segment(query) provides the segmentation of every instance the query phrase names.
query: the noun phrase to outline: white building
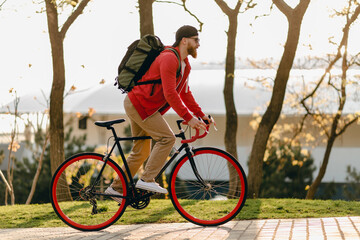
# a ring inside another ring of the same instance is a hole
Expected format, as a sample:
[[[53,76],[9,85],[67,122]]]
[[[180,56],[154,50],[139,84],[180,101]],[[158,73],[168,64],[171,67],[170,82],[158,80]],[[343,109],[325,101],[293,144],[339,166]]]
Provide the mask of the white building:
[[[64,109],[66,119],[78,116],[80,112],[83,117],[88,115],[90,107],[95,112],[92,116],[72,123],[76,134],[87,134],[87,145],[105,145],[111,133],[103,128],[96,127],[93,122],[99,120],[107,120],[126,117],[123,106],[123,100],[126,95],[121,93],[111,82],[88,90],[68,95],[65,99]],[[237,134],[238,156],[240,162],[246,173],[248,169],[247,163],[251,149],[255,132],[249,125],[255,111],[262,113],[266,107],[266,103],[270,100],[271,92],[260,88],[252,88],[253,81],[244,81],[249,77],[254,79],[264,77],[274,76],[275,71],[269,70],[237,70],[234,89],[235,102],[238,115],[238,129]],[[223,96],[224,70],[193,70],[190,82],[190,87],[196,99],[206,114],[211,114],[216,121],[218,132],[211,128],[210,133],[206,138],[197,141],[192,145],[207,146],[215,146],[224,149],[225,115],[225,108]],[[338,137],[332,150],[326,174],[322,182],[344,182],[347,175],[346,168],[349,164],[360,171],[360,125],[353,124],[344,134]],[[19,107],[20,111],[24,112],[44,110],[45,102],[39,91],[36,98],[32,95],[22,97]],[[311,150],[317,168],[314,174],[317,175],[325,150],[325,146],[321,145]],[[175,122],[179,117],[171,109],[165,116],[173,130],[178,131]],[[346,106],[345,113],[360,112],[359,102],[349,100]],[[286,121],[299,121],[299,116],[294,114],[292,109],[284,107],[283,114],[287,115]],[[116,127],[119,135],[123,135],[123,129],[130,123],[126,121]],[[301,69],[301,74],[308,74],[313,77],[314,72],[308,72]]]

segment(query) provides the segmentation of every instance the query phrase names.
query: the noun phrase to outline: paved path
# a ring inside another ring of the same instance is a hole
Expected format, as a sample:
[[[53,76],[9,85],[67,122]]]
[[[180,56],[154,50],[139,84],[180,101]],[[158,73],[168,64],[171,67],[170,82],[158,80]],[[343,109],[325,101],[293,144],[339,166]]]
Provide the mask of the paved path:
[[[244,240],[283,239],[296,239],[303,240],[312,239],[316,240],[325,239],[327,240],[344,239],[360,240],[360,217],[338,217],[334,218],[319,218],[297,219],[280,219],[258,220],[233,221],[218,227],[202,227],[189,223],[153,224],[123,225],[112,226],[104,230],[96,232],[83,232],[72,229],[68,227],[60,228],[40,228],[18,229],[0,229],[0,240],[34,239],[39,240],[45,239],[90,240],[137,239],[159,239],[163,240],[178,239],[194,240],[211,239],[218,240],[227,239],[231,240],[238,239]]]

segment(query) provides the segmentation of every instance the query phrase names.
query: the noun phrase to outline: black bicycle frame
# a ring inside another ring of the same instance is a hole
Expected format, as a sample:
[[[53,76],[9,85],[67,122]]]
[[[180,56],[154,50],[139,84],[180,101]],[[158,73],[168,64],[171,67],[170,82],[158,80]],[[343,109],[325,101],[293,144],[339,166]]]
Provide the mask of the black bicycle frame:
[[[131,172],[128,166],[125,155],[123,151],[120,143],[121,141],[138,140],[153,139],[149,136],[131,137],[118,137],[114,128],[110,126],[106,128],[112,131],[114,138],[114,143],[110,151],[104,156],[103,161],[104,159],[104,164],[99,173],[91,188],[94,189],[94,187],[98,182],[108,161],[108,160],[115,148],[116,145],[119,151],[119,152],[124,164],[126,174],[130,182],[131,187],[135,190],[135,183],[131,174]],[[177,149],[175,153],[166,163],[155,178],[155,180],[159,179],[165,170],[167,169],[180,153],[184,148],[190,161],[190,163],[196,177],[202,185],[206,187],[206,184],[200,175],[198,171],[194,160],[192,156],[194,155],[191,148],[188,143],[182,143],[182,145]],[[177,122],[180,132],[179,134],[175,134],[176,137],[184,140],[186,139],[184,131],[181,127],[181,122],[184,120],[178,120]],[[101,195],[124,198],[129,198],[121,196],[105,194],[101,193],[95,193]]]

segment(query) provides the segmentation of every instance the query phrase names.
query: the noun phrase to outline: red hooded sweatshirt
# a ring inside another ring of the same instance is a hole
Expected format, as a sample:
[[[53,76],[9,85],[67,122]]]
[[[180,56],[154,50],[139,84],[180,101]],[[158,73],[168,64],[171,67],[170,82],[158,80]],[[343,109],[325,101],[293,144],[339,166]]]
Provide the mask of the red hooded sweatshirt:
[[[158,111],[163,115],[172,107],[176,113],[186,121],[190,121],[192,116],[189,110],[197,117],[202,117],[205,115],[195,100],[187,84],[188,78],[191,68],[187,57],[184,61],[186,65],[184,72],[176,79],[176,75],[179,63],[175,53],[170,50],[165,50],[157,57],[140,81],[141,82],[151,80],[161,79],[161,84],[155,84],[137,85],[127,94],[132,103],[143,120],[144,120]],[[175,48],[179,54],[180,57],[179,49]]]

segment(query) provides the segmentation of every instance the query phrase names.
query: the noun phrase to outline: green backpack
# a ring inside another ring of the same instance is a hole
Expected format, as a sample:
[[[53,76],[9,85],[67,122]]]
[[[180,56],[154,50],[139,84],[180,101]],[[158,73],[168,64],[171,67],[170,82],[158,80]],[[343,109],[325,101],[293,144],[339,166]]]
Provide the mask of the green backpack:
[[[118,68],[118,75],[115,79],[115,86],[117,85],[119,90],[120,88],[123,93],[127,93],[131,91],[133,87],[137,85],[152,84],[157,84],[161,83],[161,79],[150,80],[143,82],[138,82],[142,77],[148,70],[155,59],[162,51],[166,50],[170,50],[175,53],[179,61],[179,65],[176,77],[180,76],[181,67],[180,58],[177,52],[174,48],[168,47],[165,48],[161,41],[157,36],[151,35],[147,35],[133,42],[129,47]]]

